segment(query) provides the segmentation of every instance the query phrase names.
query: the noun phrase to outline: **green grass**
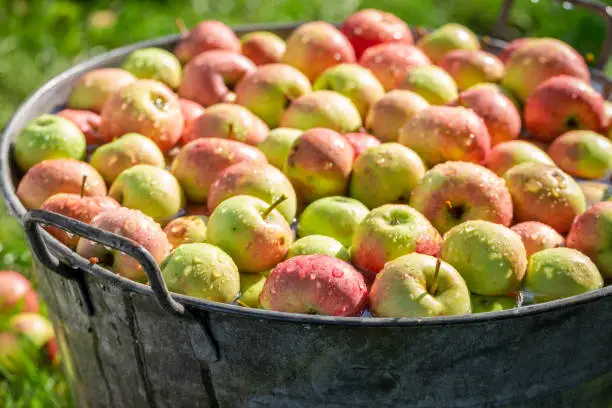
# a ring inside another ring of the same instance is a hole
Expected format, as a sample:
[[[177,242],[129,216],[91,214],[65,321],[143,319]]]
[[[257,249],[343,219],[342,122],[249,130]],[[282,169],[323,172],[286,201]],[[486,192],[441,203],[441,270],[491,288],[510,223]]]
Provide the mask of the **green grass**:
[[[374,7],[394,12],[412,25],[437,26],[449,21],[456,21],[467,25],[480,34],[489,34],[497,18],[500,0],[292,0],[178,0],[174,1],[124,0],[105,1],[101,0],[76,1],[68,0],[0,0],[0,127],[1,129],[19,104],[31,93],[48,79],[78,62],[113,48],[129,43],[176,32],[175,19],[180,16],[190,26],[203,19],[219,19],[229,24],[243,24],[261,22],[283,22],[319,19],[338,21],[359,8]],[[511,27],[505,35],[509,38],[526,35],[558,37],[575,46],[582,54],[597,53],[604,37],[604,23],[600,18],[584,11],[569,10],[549,0],[516,0],[517,5],[511,16]],[[69,405],[70,398],[62,374],[54,367],[38,364],[36,357],[25,360],[25,371],[19,376],[5,376],[0,382],[0,407],[61,407]],[[29,276],[31,269],[31,260],[18,222],[7,215],[4,206],[0,202],[0,268],[18,269]],[[610,64],[607,72],[612,73]]]

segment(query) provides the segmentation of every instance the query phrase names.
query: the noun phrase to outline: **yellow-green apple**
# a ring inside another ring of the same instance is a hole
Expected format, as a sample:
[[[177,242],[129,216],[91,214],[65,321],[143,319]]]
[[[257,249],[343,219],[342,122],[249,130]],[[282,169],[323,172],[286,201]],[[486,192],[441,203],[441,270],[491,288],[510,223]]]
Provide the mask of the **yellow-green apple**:
[[[298,239],[293,243],[288,252],[286,258],[288,259],[296,256],[320,254],[335,257],[344,261],[349,262],[350,260],[350,255],[349,250],[342,245],[339,241],[331,237],[323,235],[309,235]]]
[[[169,256],[164,259],[160,266],[162,276],[170,291],[190,296],[222,303],[232,303],[238,297],[240,289],[240,279],[238,269],[231,257],[219,248],[206,243],[189,243],[182,245],[171,252]]]
[[[39,209],[46,199],[58,193],[67,193],[80,194],[86,196],[105,196],[108,191],[101,175],[90,164],[72,159],[57,159],[53,160],[46,160],[37,164],[26,173],[18,184],[17,195],[26,209]],[[85,177],[87,182],[82,183]]]
[[[174,54],[178,57],[181,62],[186,63],[198,55],[206,51],[217,50],[223,50],[235,53],[239,53],[241,49],[240,41],[232,29],[220,21],[211,20],[207,20],[201,22],[182,36],[181,40],[173,50]]]
[[[420,49],[408,44],[395,42],[381,44],[368,48],[362,55],[359,60],[359,64],[370,70],[383,86],[386,91],[390,91],[398,87],[408,72],[417,67],[428,65],[432,62]]]
[[[525,247],[528,258],[535,253],[545,249],[552,248],[561,247],[565,245],[565,241],[564,237],[551,227],[540,222],[534,221],[525,221],[527,222],[518,223],[511,227],[511,230],[515,232],[520,236]]]
[[[370,148],[380,146],[381,142],[375,137],[367,133],[359,132],[354,132],[350,133],[346,133],[342,135],[352,147],[354,152],[353,160],[355,160],[363,153]]]
[[[27,278],[18,272],[10,270],[0,270],[0,315],[4,316],[12,313],[25,312],[36,313],[39,309],[38,295]]]
[[[206,223],[207,217],[203,216],[184,216],[173,219],[164,227],[164,231],[173,249],[185,244],[198,243],[202,243],[206,242]]]
[[[519,290],[524,276],[527,263],[526,251],[520,236],[505,226],[484,220],[470,220],[454,227],[445,234],[441,250],[441,258],[456,268],[465,280],[470,291],[482,295],[506,295],[513,294]]]
[[[326,22],[320,21],[313,21],[301,25],[288,37],[285,52],[282,58],[282,62],[296,68],[302,72],[308,77],[310,81],[313,81],[328,68],[335,65],[343,63],[351,63],[356,61],[355,53],[352,46],[344,35],[332,25]]]
[[[612,168],[612,142],[607,138],[593,131],[585,130],[577,130],[567,132],[556,139],[549,147],[548,153],[558,167],[572,176],[586,179],[598,179],[604,177]]]
[[[417,42],[417,46],[436,64],[448,53],[454,50],[476,50],[480,49],[480,44],[475,34],[466,27],[455,23],[448,23],[424,36]]]
[[[165,159],[163,154],[155,142],[148,138],[140,134],[134,133],[128,133],[112,141],[97,148],[93,153],[90,160],[90,164],[98,171],[109,185],[113,183],[118,176],[125,170],[139,164],[145,164],[162,168],[165,168]]]
[[[384,268],[377,274],[369,293],[369,301],[372,314],[377,317],[414,318],[467,314],[471,313],[471,305],[470,294],[464,279],[454,267],[430,255],[412,253],[395,259],[385,264]]]
[[[360,202],[352,198],[339,196],[331,196],[319,199],[313,202],[306,207],[299,217],[297,227],[297,233],[299,237],[305,237],[311,235],[322,235],[331,237],[338,241],[347,248],[351,246],[354,232],[357,226],[369,212],[368,208]]]
[[[295,191],[287,177],[276,167],[263,163],[255,163],[246,161],[234,164],[221,172],[210,186],[207,199],[208,208],[211,213],[223,201],[231,197],[239,195],[247,195],[258,198],[270,204],[274,202],[283,195],[287,197],[276,209],[284,216],[288,223],[294,222],[297,210],[297,200]]]
[[[367,304],[367,288],[362,275],[349,264],[334,257],[323,255],[303,255],[291,258],[281,263],[275,267],[267,278],[259,297],[259,303],[264,309],[284,312],[338,316],[358,316]]]
[[[301,72],[292,66],[284,64],[271,64],[259,67],[256,71],[245,77],[235,86],[236,102],[245,107],[259,117],[271,127],[278,127],[282,114],[292,101],[303,95],[311,92],[311,84],[307,77]]]
[[[17,336],[22,340],[26,340],[26,343],[20,342],[21,351],[25,351],[30,358],[36,357],[43,349],[50,362],[54,363],[58,361],[57,349],[57,345],[52,325],[47,318],[37,313],[21,313],[11,317],[8,321],[8,332]],[[13,361],[9,363],[9,369],[21,367],[24,363],[19,361]],[[34,352],[32,355],[27,352]]]
[[[525,126],[532,136],[541,142],[550,142],[560,135],[568,131],[582,129],[598,132],[602,131],[605,125],[604,101],[602,96],[586,82],[570,76],[556,76],[541,83],[527,100],[524,110]]]
[[[158,145],[162,152],[166,152],[177,143],[181,136],[184,126],[184,122],[177,96],[166,86],[160,82],[152,80],[139,80],[123,87],[109,97],[102,110],[100,132],[103,139],[108,142],[127,133],[139,133],[151,139]]]
[[[119,208],[120,206],[118,202],[112,198],[107,196],[82,196],[78,194],[60,193],[52,196],[45,200],[41,205],[41,209],[67,216],[82,222],[89,224],[96,215],[102,212]],[[80,238],[54,227],[45,227],[48,232],[65,245],[72,249],[75,249]]]
[[[612,201],[606,201],[595,204],[576,218],[567,237],[567,246],[578,250],[590,257],[605,278],[612,278],[612,248],[609,246],[612,238]]]
[[[183,131],[181,135],[180,141],[180,145],[183,145],[196,138],[193,134],[195,124],[200,116],[205,112],[204,108],[196,102],[183,98],[179,98],[179,105],[184,121],[184,126]]]
[[[503,176],[512,197],[515,219],[520,222],[527,221],[539,221],[552,227],[561,234],[565,234],[569,229],[575,217],[586,210],[586,200],[579,186],[573,178],[556,167],[534,162],[520,164],[509,169]]]
[[[484,220],[509,226],[512,221],[513,213],[512,199],[503,179],[484,167],[468,162],[455,162],[451,161],[437,165],[428,171],[412,191],[410,205],[427,217],[440,232],[444,233],[457,225],[469,220]]]
[[[517,298],[509,296],[486,296],[474,294],[471,294],[472,313],[479,313],[494,312],[512,309],[518,306]]]
[[[429,103],[421,96],[413,92],[402,90],[392,90],[386,94],[373,105],[366,118],[366,128],[376,137],[383,142],[397,142],[399,135],[399,131],[408,120],[418,112],[428,107]]]
[[[101,111],[108,97],[124,86],[136,81],[136,77],[124,70],[117,68],[100,68],[87,72],[77,80],[72,89],[68,102],[68,107],[72,109],[89,110],[98,113]]]
[[[301,130],[288,128],[277,128],[271,130],[265,140],[257,146],[264,154],[270,164],[282,170],[289,154],[292,146],[296,139],[303,133]]]
[[[101,122],[101,117],[97,113],[87,110],[65,109],[57,113],[57,116],[67,119],[76,125],[85,137],[87,145],[97,145],[105,142],[100,138],[99,129]]]
[[[141,245],[150,253],[157,262],[162,262],[170,252],[172,247],[161,227],[150,217],[137,210],[122,207],[118,209],[106,211],[99,214],[91,221],[91,226],[128,238]],[[93,262],[102,264],[110,270],[126,278],[139,282],[147,282],[147,277],[141,265],[134,258],[115,249],[109,248],[81,237],[76,250],[79,255]]]
[[[454,80],[460,90],[465,90],[477,84],[484,83],[492,83],[499,82],[504,76],[505,67],[502,61],[492,54],[481,50],[465,50],[461,49],[452,51],[444,55],[438,64],[442,68],[447,71]]]
[[[313,84],[313,90],[328,90],[337,92],[349,98],[364,119],[373,104],[377,101],[385,94],[385,90],[378,80],[371,71],[355,63],[343,63],[329,68],[320,75]]]
[[[268,31],[255,31],[247,34],[241,37],[241,48],[242,54],[246,56],[254,62],[257,66],[276,63],[280,62],[285,51],[286,47],[285,41],[277,35]]]
[[[458,88],[453,78],[448,73],[438,66],[432,65],[413,68],[408,72],[400,84],[398,88],[414,92],[426,99],[431,105],[444,105],[456,99],[458,95]]]
[[[592,181],[579,181],[578,183],[585,197],[587,204],[587,208],[599,202],[610,200],[612,197],[612,186],[604,182]]]
[[[206,201],[210,186],[220,172],[233,164],[245,161],[263,163],[267,162],[266,158],[257,148],[234,140],[213,138],[201,138],[193,141],[182,147],[172,164],[171,171],[181,185],[188,199],[198,203]]]
[[[184,67],[183,79],[177,93],[180,97],[192,100],[205,107],[221,102],[232,102],[236,99],[231,89],[245,76],[255,71],[257,67],[248,58],[240,54],[223,50],[213,50],[201,53],[194,58]]]
[[[259,304],[258,300],[264,285],[267,278],[265,274],[240,273],[240,296],[237,302],[241,305],[252,308],[259,308]]]
[[[513,140],[519,137],[521,130],[521,116],[516,106],[513,101],[496,87],[487,85],[480,84],[470,88],[460,93],[454,104],[471,109],[482,118],[486,126],[491,139],[491,145],[494,146],[500,143]]]
[[[194,124],[192,135],[194,140],[198,138],[222,138],[235,140],[252,145],[257,145],[263,141],[268,135],[269,129],[265,122],[244,107],[239,105],[224,103],[220,103],[207,108]],[[188,139],[184,142],[192,141]]]
[[[462,107],[432,106],[417,113],[405,123],[399,132],[399,142],[415,151],[424,161],[426,165],[430,167],[436,164],[451,160],[467,161],[481,164],[485,163],[490,150],[491,142],[489,133],[483,120],[473,110]]]
[[[56,159],[74,159],[81,160],[85,158],[86,150],[86,140],[84,135],[72,121],[56,115],[44,114],[29,122],[24,129],[20,132],[14,145],[13,156],[15,161],[20,169],[25,172],[35,165],[45,160]]]
[[[353,235],[351,251],[352,263],[359,268],[368,272],[376,274],[382,269],[387,262],[407,254],[415,252],[435,256],[439,254],[442,239],[439,233],[425,217],[412,207],[402,204],[386,204],[369,212],[357,226]]]
[[[525,282],[526,289],[533,294],[535,303],[545,302],[581,294],[603,287],[603,279],[595,264],[585,255],[575,249],[565,248],[554,248],[541,251],[530,257]]]
[[[590,74],[587,66],[582,56],[566,43],[556,39],[547,38],[532,39],[517,47],[515,51],[511,54],[506,64],[506,69],[502,85],[523,102],[531,95],[540,84],[550,78],[560,75],[566,75],[574,77],[588,83],[590,82]]]
[[[384,204],[395,203],[408,203],[412,191],[426,172],[426,168],[420,157],[412,150],[397,143],[384,143],[379,146],[370,148],[358,157],[354,163],[349,189],[349,195],[363,203],[369,208],[375,208]]]
[[[304,130],[315,128],[327,128],[342,133],[350,132],[358,130],[362,125],[360,113],[350,99],[334,91],[322,90],[306,94],[293,101],[283,113],[280,120],[280,126]]]
[[[553,160],[549,157],[547,153],[534,144],[530,142],[522,140],[511,140],[493,146],[487,159],[486,166],[500,177],[504,175],[507,170],[519,164],[529,162],[534,162],[554,166]]]
[[[284,259],[293,241],[293,234],[289,225],[281,213],[276,209],[286,197],[281,197],[272,204],[267,203],[259,198],[243,195],[228,198],[217,206],[210,216],[207,226],[207,242],[217,246],[230,255],[241,272],[250,273],[260,273],[272,268]]]
[[[293,144],[283,170],[293,185],[301,202],[308,203],[320,198],[333,195],[345,195],[348,185],[353,163],[354,152],[349,143],[338,133],[330,129],[320,128],[313,128],[303,133]]]
[[[159,81],[165,84],[172,89],[176,89],[180,85],[182,77],[182,68],[181,63],[175,55],[164,49],[151,47],[139,49],[130,53],[122,63],[121,68],[129,72],[139,79],[151,79]]]
[[[407,44],[413,44],[413,38],[409,27],[402,19],[391,13],[373,9],[365,9],[356,12],[348,17],[342,24],[340,29],[349,41],[353,47],[357,58],[361,56],[366,49],[381,44],[395,42]]]
[[[109,190],[109,196],[115,199],[125,207],[139,210],[151,217],[158,222],[165,223],[180,211],[184,203],[184,196],[180,185],[176,178],[168,171],[159,167],[144,164],[140,164],[123,171],[112,184]]]

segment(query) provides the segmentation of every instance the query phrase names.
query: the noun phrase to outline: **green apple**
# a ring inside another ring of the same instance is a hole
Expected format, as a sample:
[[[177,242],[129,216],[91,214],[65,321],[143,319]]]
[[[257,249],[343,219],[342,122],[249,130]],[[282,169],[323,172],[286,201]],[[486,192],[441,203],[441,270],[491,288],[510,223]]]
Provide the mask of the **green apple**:
[[[110,196],[126,207],[139,210],[159,222],[166,221],[179,212],[184,203],[184,197],[180,185],[174,176],[165,169],[149,165],[140,164],[132,167],[122,172],[113,183],[109,191]]]
[[[331,196],[319,199],[313,202],[305,208],[299,218],[297,228],[297,233],[299,237],[304,237],[310,235],[323,235],[331,237],[337,240],[345,247],[351,247],[352,239],[356,227],[369,212],[368,208],[358,200],[346,197],[338,196]]]
[[[240,279],[238,269],[231,257],[215,246],[204,243],[192,243],[183,245],[175,249],[160,265],[162,276],[170,291],[186,295],[224,303],[231,303],[238,297],[240,289]]]
[[[270,164],[282,170],[285,162],[290,152],[292,145],[299,136],[303,133],[301,130],[288,128],[277,128],[270,131],[267,138],[257,146],[264,154]]]
[[[65,118],[49,114],[43,114],[28,123],[18,136],[14,146],[14,158],[17,164],[22,171],[26,171],[38,163],[44,160],[64,158],[82,160],[85,158],[86,150],[86,142],[85,137],[76,125]]]
[[[142,135],[135,133],[128,133],[109,143],[103,145],[96,149],[92,155],[89,163],[102,175],[107,184],[112,184],[119,175],[125,170],[139,164],[145,164],[162,168],[165,168],[166,164],[164,156],[157,144],[150,139]]]
[[[335,91],[349,98],[358,110],[362,118],[365,118],[372,105],[377,101],[385,94],[385,90],[378,80],[371,71],[355,63],[352,64],[346,63],[334,66],[328,69],[317,78],[313,85],[313,90],[326,90]]]
[[[252,308],[258,308],[259,304],[258,299],[261,292],[266,281],[266,277],[264,274],[240,273],[240,288],[241,294],[238,300],[239,304]]]
[[[482,295],[506,295],[511,294],[519,290],[524,276],[527,263],[526,252],[520,236],[505,226],[487,221],[479,220],[471,220],[454,227],[445,234],[441,252],[442,259],[455,267],[464,278],[471,292]]]
[[[517,307],[517,301],[516,297],[502,296],[485,296],[473,294],[471,296],[472,309],[472,313],[482,313],[500,311],[511,309]]]
[[[68,107],[74,109],[90,110],[99,113],[108,98],[122,87],[136,81],[136,77],[130,73],[122,69],[116,68],[99,68],[88,72],[78,79],[73,88],[68,101]]]
[[[260,273],[270,269],[284,259],[293,241],[293,234],[289,225],[280,212],[276,209],[287,197],[282,197],[271,205],[258,198],[242,195],[229,198],[218,205],[210,216],[207,228],[207,241],[223,250],[231,256],[241,272],[252,273]]]
[[[426,172],[425,165],[419,156],[412,150],[398,143],[384,143],[379,146],[370,148],[360,155],[355,161],[349,189],[349,195],[365,204],[368,208],[373,208],[390,203],[408,203],[411,192]]]
[[[455,100],[458,96],[458,88],[453,78],[445,71],[441,68],[433,65],[426,65],[428,66],[417,67],[409,71],[400,85],[399,89],[407,90],[417,93],[433,105],[443,105]]]
[[[304,255],[311,255],[318,254],[330,256],[349,262],[350,258],[349,252],[340,242],[333,238],[322,235],[309,235],[295,241],[289,250],[287,255],[287,259],[297,256]]]
[[[387,263],[381,271],[377,274],[369,294],[370,304],[372,314],[379,317],[426,317],[467,314],[471,312],[470,294],[465,282],[457,270],[450,265],[432,256],[414,253],[397,258]]]
[[[525,282],[526,289],[533,293],[535,302],[544,302],[580,294],[603,287],[603,279],[594,263],[585,255],[575,249],[565,248],[551,248],[538,252],[530,257]]]
[[[445,54],[456,49],[475,50],[481,49],[478,39],[474,33],[466,27],[455,23],[449,23],[424,36],[417,42],[417,46],[436,64],[440,61]]]
[[[553,141],[548,150],[549,155],[559,167],[567,173],[575,177],[586,179],[599,179],[603,177],[612,170],[612,142],[604,136],[592,131],[586,130],[574,130],[561,135]]]
[[[177,57],[169,51],[159,48],[152,47],[137,50],[133,52],[126,58],[122,64],[122,68],[140,79],[150,79],[157,80],[164,83],[174,90],[180,85],[182,77],[182,69],[181,64]]]

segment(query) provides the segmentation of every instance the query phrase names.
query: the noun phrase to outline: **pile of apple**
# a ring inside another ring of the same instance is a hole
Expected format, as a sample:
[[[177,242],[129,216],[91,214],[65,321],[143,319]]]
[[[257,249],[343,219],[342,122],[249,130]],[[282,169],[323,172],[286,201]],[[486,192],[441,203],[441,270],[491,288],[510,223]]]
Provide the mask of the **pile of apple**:
[[[612,202],[605,202],[608,185],[595,181],[580,183],[573,178],[599,180],[612,170],[611,106],[590,84],[590,74],[583,58],[567,44],[551,38],[524,38],[511,42],[499,57],[484,51],[478,38],[468,28],[452,23],[421,36],[415,44],[408,25],[392,14],[367,9],[350,16],[338,29],[324,21],[302,24],[285,41],[270,32],[253,32],[239,39],[227,25],[206,20],[184,34],[173,52],[155,48],[135,50],[118,68],[95,69],[76,80],[65,111],[40,116],[27,125],[14,144],[14,160],[23,173],[17,192],[24,206],[60,213],[139,242],[157,259],[170,291],[204,299],[286,312],[356,316],[368,311],[374,316],[409,317],[449,315],[505,309],[519,306],[523,294],[536,303],[571,296],[603,287],[603,278],[612,278]],[[147,283],[147,277],[136,261],[117,251],[49,227],[51,233],[82,256],[136,282]]]
[[[57,345],[51,323],[39,313],[38,295],[28,280],[21,274],[15,271],[5,270],[0,270],[0,369],[13,373],[20,371],[28,359],[37,358],[40,354],[44,354],[46,359],[56,365],[59,360]]]

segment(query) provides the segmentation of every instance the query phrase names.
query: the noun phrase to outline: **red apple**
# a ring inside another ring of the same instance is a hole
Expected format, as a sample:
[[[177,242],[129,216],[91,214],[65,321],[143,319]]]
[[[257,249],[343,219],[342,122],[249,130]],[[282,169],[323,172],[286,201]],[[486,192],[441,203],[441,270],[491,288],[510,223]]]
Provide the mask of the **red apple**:
[[[241,45],[242,53],[254,62],[258,66],[280,62],[285,51],[286,47],[285,41],[275,34],[267,31],[259,31],[246,34],[241,39]]]
[[[180,144],[183,145],[187,143],[195,138],[193,134],[195,124],[200,116],[205,112],[204,108],[196,102],[183,98],[179,98],[179,105],[184,121],[184,126],[183,131],[181,135]]]
[[[353,149],[354,153],[354,157],[353,160],[355,160],[364,152],[369,148],[379,146],[381,143],[377,138],[367,133],[346,133],[341,135],[346,139]]]
[[[387,91],[397,88],[409,71],[413,68],[431,64],[429,58],[419,49],[411,45],[403,43],[385,43],[368,48],[363,54],[359,60],[359,64],[371,70],[376,77]]]
[[[99,128],[101,124],[101,116],[91,111],[70,109],[65,109],[57,113],[57,115],[69,120],[74,123],[85,136],[88,145],[97,145],[105,142],[101,137],[99,133]]]
[[[2,270],[0,273],[0,316],[16,312],[27,312],[34,313],[38,312],[39,307],[37,294],[28,280],[21,274],[15,271],[7,270]]]
[[[222,50],[239,53],[241,49],[240,41],[231,28],[219,21],[208,20],[203,21],[198,24],[181,38],[181,40],[174,50],[175,55],[184,63],[189,61],[198,55],[206,51],[215,50]]]
[[[187,142],[200,138],[223,138],[235,140],[255,146],[264,141],[269,133],[269,129],[265,122],[245,108],[239,105],[222,103],[210,107],[199,117],[193,128],[192,139],[185,140]]]

